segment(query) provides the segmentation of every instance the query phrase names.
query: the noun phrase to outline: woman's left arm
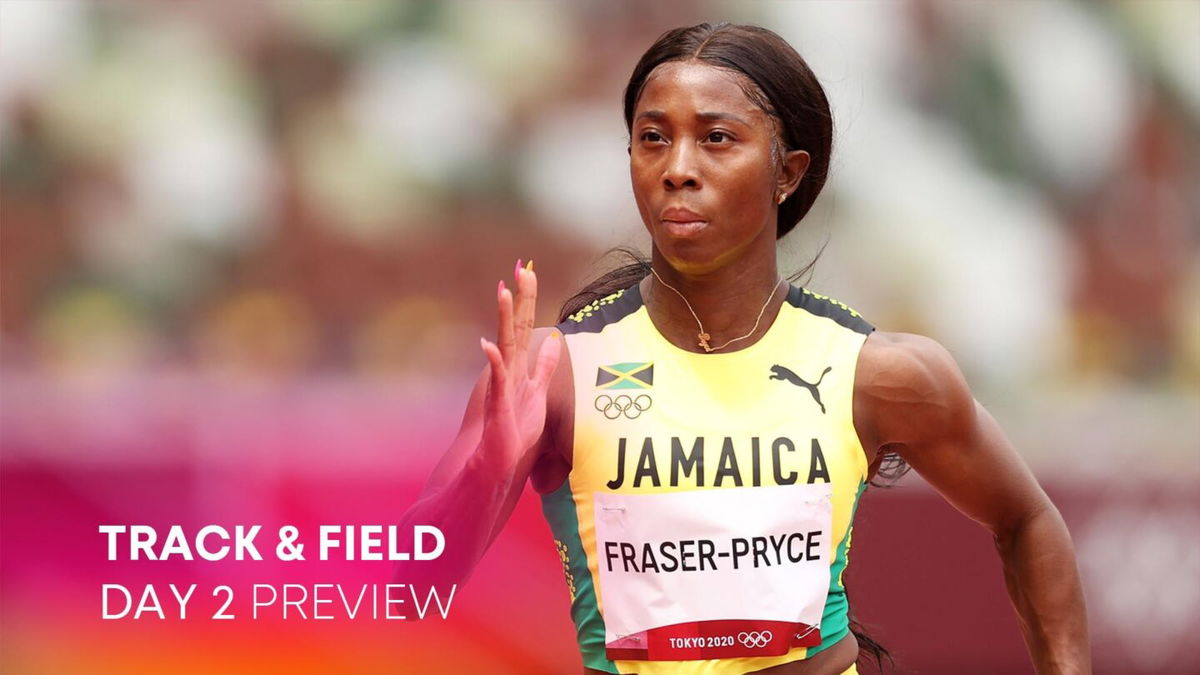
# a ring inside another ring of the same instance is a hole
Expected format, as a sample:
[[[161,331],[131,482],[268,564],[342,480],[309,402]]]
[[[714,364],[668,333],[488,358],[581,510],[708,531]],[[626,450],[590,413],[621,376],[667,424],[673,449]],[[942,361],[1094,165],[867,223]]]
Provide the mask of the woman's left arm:
[[[880,454],[893,450],[961,512],[990,529],[1002,561],[1007,589],[1018,615],[1021,631],[1038,674],[1087,673],[1091,671],[1085,605],[1071,538],[1061,516],[992,416],[974,399],[959,368],[946,349],[933,340],[918,335],[873,332],[861,352],[856,380],[855,419],[864,421],[859,434]]]

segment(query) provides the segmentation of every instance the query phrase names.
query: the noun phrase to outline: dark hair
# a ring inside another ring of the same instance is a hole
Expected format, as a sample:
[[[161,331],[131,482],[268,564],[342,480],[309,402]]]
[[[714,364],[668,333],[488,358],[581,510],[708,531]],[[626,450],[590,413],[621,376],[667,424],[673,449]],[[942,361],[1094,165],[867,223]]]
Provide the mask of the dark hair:
[[[674,61],[698,61],[741,74],[745,79],[742,90],[748,98],[775,120],[779,137],[771,151],[802,149],[810,154],[810,163],[797,188],[779,207],[777,223],[777,240],[791,231],[811,208],[827,179],[832,151],[833,123],[829,102],[818,79],[797,51],[777,34],[765,28],[724,23],[713,25],[706,23],[673,29],[661,35],[637,63],[624,92],[623,111],[626,128],[631,132],[635,108],[649,75],[661,64]],[[616,248],[609,251],[625,258],[625,263],[593,280],[564,303],[559,314],[559,323],[594,301],[635,284],[651,273],[650,261],[636,251],[626,248]],[[864,632],[858,622],[852,619],[849,626],[860,644],[860,658],[872,658],[881,669],[884,660],[891,662],[889,651]],[[883,463],[888,471],[884,478],[902,475],[906,466],[898,456],[888,455]],[[824,244],[812,261],[788,278],[794,281],[812,270],[824,249]]]

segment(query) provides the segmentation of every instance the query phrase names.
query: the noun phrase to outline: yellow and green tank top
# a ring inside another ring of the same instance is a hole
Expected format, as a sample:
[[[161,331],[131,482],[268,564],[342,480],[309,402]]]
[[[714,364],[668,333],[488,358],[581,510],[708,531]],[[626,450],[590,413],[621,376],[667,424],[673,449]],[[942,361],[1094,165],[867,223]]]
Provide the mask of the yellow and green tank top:
[[[572,469],[560,489],[542,496],[544,514],[552,530],[571,593],[571,612],[585,666],[612,673],[723,675],[750,671],[811,657],[842,639],[848,632],[848,607],[843,582],[855,509],[866,484],[868,466],[852,420],[853,383],[859,350],[874,327],[847,305],[793,284],[769,330],[755,343],[739,351],[700,354],[682,350],[665,339],[650,320],[637,284],[593,302],[559,324],[572,363],[575,401]]]

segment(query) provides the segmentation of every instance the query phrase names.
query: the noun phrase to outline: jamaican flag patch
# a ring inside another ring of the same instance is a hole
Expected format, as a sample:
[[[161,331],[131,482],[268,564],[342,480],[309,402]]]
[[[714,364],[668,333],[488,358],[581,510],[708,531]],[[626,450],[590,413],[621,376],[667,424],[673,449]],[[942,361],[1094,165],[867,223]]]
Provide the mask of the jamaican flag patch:
[[[652,362],[628,362],[601,366],[597,370],[596,388],[601,389],[652,389],[654,368]]]

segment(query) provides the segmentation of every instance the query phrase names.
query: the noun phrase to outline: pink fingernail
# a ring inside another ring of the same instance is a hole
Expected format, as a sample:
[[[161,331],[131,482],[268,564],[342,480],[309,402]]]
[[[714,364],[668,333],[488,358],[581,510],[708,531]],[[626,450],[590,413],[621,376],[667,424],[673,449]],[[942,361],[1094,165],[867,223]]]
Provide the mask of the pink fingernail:
[[[497,291],[498,293],[502,292],[505,288],[505,282],[501,279],[498,284],[498,288]]]
[[[519,273],[522,266],[522,260],[518,259],[515,266],[514,271],[514,278],[519,280]]]

